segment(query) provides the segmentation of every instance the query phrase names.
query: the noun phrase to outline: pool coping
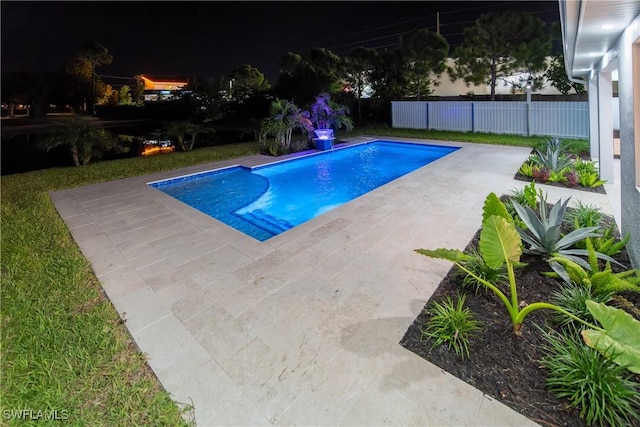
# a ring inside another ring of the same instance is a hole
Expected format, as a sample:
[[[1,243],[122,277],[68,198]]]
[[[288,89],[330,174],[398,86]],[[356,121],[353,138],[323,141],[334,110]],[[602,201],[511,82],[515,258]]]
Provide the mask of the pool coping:
[[[537,425],[523,416],[401,347],[398,343],[450,267],[448,262],[426,259],[412,252],[416,247],[464,248],[480,225],[482,203],[489,192],[501,194],[526,184],[513,179],[514,172],[530,152],[529,148],[424,140],[428,144],[460,146],[459,150],[265,242],[259,242],[147,185],[152,180],[236,164],[255,165],[274,160],[264,155],[205,164],[51,193],[50,197],[134,339],[166,390],[179,402],[193,402],[197,425],[280,425],[301,424],[345,425],[364,424],[477,425]],[[579,200],[608,208],[607,196],[545,186],[551,199],[571,194],[573,203]],[[393,140],[417,142],[406,137]]]

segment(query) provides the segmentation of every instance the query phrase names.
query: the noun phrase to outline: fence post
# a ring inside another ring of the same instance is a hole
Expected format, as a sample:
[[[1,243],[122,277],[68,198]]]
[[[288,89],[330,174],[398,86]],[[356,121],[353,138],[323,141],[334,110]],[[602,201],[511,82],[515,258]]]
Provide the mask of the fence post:
[[[472,133],[475,133],[475,119],[474,108],[474,104],[475,103],[471,102],[471,129]]]
[[[429,104],[427,101],[426,106],[426,129],[428,130],[430,129],[429,124]]]
[[[531,136],[531,122],[530,124],[531,118],[531,94],[532,84],[530,79],[527,83],[526,90],[527,90],[526,95],[526,109],[527,119],[526,117],[527,123],[527,136]]]

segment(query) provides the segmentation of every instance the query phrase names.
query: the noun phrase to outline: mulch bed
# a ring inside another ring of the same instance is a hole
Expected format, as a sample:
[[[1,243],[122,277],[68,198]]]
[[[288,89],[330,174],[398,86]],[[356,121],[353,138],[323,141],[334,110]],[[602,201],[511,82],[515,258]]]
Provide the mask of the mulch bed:
[[[606,194],[606,190],[602,185],[595,187],[586,187],[579,184],[577,186],[569,187],[566,183],[556,182],[545,182],[541,184],[558,187],[569,188],[571,189],[601,194]],[[532,179],[523,175],[517,172],[513,179],[520,181],[531,182]]]
[[[579,416],[579,411],[568,409],[566,400],[558,400],[545,386],[546,373],[540,362],[542,356],[541,347],[544,343],[542,334],[533,324],[545,327],[552,324],[553,310],[536,310],[525,319],[520,337],[513,333],[509,316],[503,304],[492,292],[481,289],[475,295],[472,289],[465,289],[460,285],[461,279],[455,277],[455,266],[441,282],[425,307],[433,300],[441,301],[448,295],[455,301],[458,294],[467,293],[466,305],[483,324],[481,332],[471,339],[469,347],[470,357],[463,361],[444,345],[434,349],[430,340],[421,336],[420,329],[424,328],[430,317],[423,311],[408,330],[400,343],[404,347],[496,399],[543,426],[586,426]],[[550,271],[549,265],[538,257],[523,255],[521,259],[527,266],[515,269],[519,300],[528,303],[550,300],[550,294],[562,285],[558,280],[544,276],[539,272]],[[632,304],[625,309],[639,319],[640,299],[639,294],[625,293],[623,297]],[[613,258],[630,268],[629,258],[624,251]],[[479,230],[466,249],[477,245]],[[636,376],[636,380],[640,381],[640,376]]]

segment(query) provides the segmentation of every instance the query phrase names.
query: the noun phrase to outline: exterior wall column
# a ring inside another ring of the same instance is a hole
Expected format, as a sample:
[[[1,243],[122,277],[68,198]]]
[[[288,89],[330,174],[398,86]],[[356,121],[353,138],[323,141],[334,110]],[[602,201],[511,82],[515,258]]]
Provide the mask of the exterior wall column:
[[[599,154],[600,152],[599,147],[598,102],[598,83],[597,76],[595,76],[589,80],[588,85],[589,120],[589,130],[590,152],[591,159],[599,159]]]
[[[620,39],[618,50],[619,89],[620,97],[620,145],[621,153],[620,157],[621,177],[621,232],[624,235],[628,233],[632,236],[627,247],[634,268],[640,269],[640,177],[636,174],[640,173],[640,117],[640,64],[640,18],[636,19],[635,34],[632,30],[633,26]]]
[[[612,104],[613,100],[611,72],[602,71],[597,74],[598,112],[598,122],[599,157],[598,155],[599,164],[600,178],[610,183],[614,183],[613,162],[613,125]]]

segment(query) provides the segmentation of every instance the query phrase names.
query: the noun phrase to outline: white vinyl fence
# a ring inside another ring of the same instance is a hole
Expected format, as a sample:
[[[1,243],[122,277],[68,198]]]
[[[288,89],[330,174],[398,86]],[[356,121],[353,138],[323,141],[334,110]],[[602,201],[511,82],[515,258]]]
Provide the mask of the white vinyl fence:
[[[392,127],[397,128],[426,129],[508,134],[556,136],[571,138],[589,138],[589,119],[588,102],[555,102],[545,101],[531,102],[528,109],[526,101],[392,101]]]

